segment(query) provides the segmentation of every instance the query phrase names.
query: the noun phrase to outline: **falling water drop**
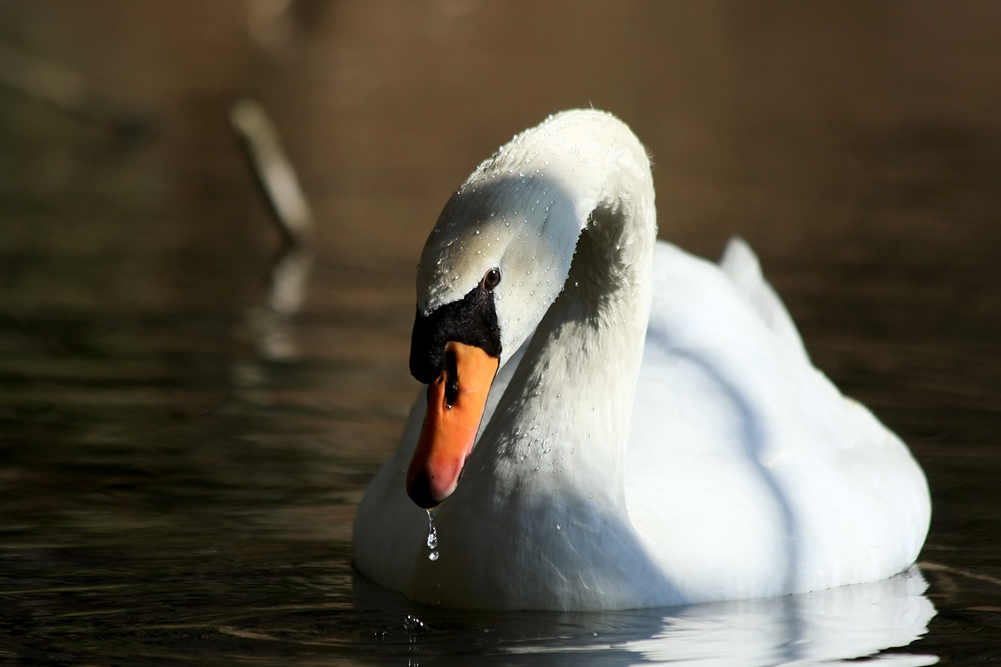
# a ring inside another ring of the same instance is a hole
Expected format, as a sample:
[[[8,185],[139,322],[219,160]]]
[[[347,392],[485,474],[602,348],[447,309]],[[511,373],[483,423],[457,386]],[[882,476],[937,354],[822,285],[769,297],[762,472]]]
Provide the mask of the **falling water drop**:
[[[427,558],[432,561],[436,561],[440,555],[437,551],[438,541],[436,530],[433,524],[434,517],[436,510],[426,509],[429,522],[429,531],[426,542],[427,546],[431,550]]]

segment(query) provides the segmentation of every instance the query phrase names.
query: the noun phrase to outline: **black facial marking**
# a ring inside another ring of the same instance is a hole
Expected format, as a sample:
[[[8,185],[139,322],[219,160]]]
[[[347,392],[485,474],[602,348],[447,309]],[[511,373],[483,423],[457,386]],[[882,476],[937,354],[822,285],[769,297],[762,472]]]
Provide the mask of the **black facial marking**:
[[[499,358],[501,353],[500,331],[495,310],[493,292],[482,282],[462,299],[440,307],[426,316],[417,311],[413,332],[410,359],[410,371],[414,378],[423,383],[430,384],[445,370],[445,343],[452,341],[479,347],[492,357]],[[453,381],[455,374],[450,368],[449,380]],[[445,388],[448,397],[449,387]]]
[[[450,350],[445,352],[445,373],[446,379],[445,388],[446,405],[449,410],[457,399],[459,390],[458,380],[457,363],[455,352]]]

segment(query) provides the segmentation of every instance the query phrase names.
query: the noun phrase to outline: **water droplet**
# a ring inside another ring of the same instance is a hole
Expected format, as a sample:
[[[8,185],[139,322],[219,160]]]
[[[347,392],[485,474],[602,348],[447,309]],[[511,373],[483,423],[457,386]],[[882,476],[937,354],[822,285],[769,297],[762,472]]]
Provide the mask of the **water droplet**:
[[[476,235],[480,235],[480,230],[476,230]]]
[[[429,523],[429,531],[426,542],[427,546],[431,551],[428,556],[429,560],[436,561],[439,555],[436,549],[438,545],[438,537],[433,522],[436,510],[426,510]]]

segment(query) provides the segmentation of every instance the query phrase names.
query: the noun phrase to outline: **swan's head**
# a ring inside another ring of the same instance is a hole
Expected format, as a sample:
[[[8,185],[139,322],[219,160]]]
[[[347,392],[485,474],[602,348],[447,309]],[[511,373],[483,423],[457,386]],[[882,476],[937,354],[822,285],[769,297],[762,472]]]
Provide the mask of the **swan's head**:
[[[598,202],[608,196],[605,188],[618,182],[623,155],[629,155],[649,182],[649,167],[645,152],[628,127],[609,114],[588,109],[559,113],[536,127],[523,132],[478,167],[447,203],[423,250],[417,277],[417,310],[409,365],[414,378],[428,385],[428,408],[418,445],[406,476],[409,496],[421,507],[434,507],[453,492],[473,445],[494,374],[530,336],[565,285],[579,235]]]
[[[562,288],[570,268],[578,232],[573,204],[557,184],[539,175],[475,179],[480,170],[447,203],[425,246],[417,274],[417,312],[412,339],[410,370],[415,378],[428,385],[428,407],[418,446],[407,474],[407,493],[420,507],[433,508],[454,491],[465,462],[472,449],[494,375],[531,334]]]

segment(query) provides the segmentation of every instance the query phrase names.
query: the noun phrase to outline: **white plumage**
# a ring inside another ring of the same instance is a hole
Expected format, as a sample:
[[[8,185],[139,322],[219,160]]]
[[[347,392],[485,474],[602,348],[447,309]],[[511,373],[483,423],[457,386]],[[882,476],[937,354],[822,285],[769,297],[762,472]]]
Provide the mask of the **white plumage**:
[[[463,607],[515,609],[617,609],[780,595],[883,579],[902,570],[915,559],[928,529],[930,503],[924,475],[905,446],[861,405],[845,397],[811,364],[795,326],[745,242],[732,240],[719,267],[657,240],[653,185],[646,152],[627,126],[607,113],[584,110],[561,113],[516,137],[476,170],[450,200],[426,244],[418,273],[418,308],[425,314],[463,297],[492,266],[502,271],[495,298],[503,352],[476,443],[455,493],[440,505],[435,521],[440,559],[428,560],[427,515],[406,496],[404,478],[421,426],[425,398],[417,400],[399,450],[373,478],[355,523],[355,564],[364,575],[421,602]]]

